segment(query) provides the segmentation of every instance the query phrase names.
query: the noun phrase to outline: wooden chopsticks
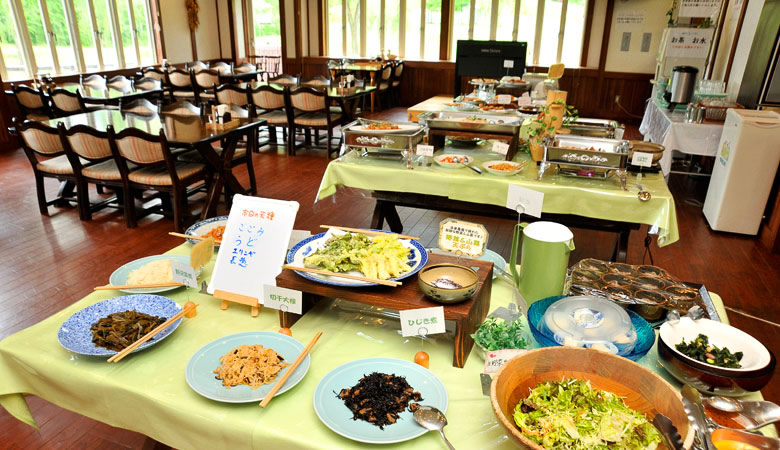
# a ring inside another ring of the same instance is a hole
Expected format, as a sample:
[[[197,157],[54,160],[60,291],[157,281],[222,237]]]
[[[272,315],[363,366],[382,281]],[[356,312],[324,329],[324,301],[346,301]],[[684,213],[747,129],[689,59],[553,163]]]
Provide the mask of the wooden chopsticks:
[[[185,238],[189,239],[200,240],[204,240],[208,238],[206,237],[192,235],[189,235],[175,232],[169,232],[168,234],[172,236]],[[219,239],[215,239],[215,244],[221,244],[221,240]]]
[[[402,284],[401,282],[390,280],[384,280],[342,273],[333,272],[325,270],[287,265],[283,265],[281,268],[299,271],[308,272],[325,275],[368,282],[394,287]]]
[[[186,306],[179,312],[127,347],[114,355],[107,360],[107,362],[118,362],[138,347],[158,334],[184,316],[199,306],[198,304],[192,304],[187,306]]]
[[[301,363],[321,336],[323,332],[318,332],[311,341],[298,356],[294,362],[289,366],[286,372],[263,399],[259,405],[260,407],[265,408],[275,395]]]
[[[388,233],[371,230],[345,227],[325,225],[320,225],[321,228],[330,229],[337,229],[345,231],[354,232],[363,234],[368,235],[375,235],[396,236],[400,239],[419,240],[419,237],[415,237],[411,236],[392,233]]]
[[[186,286],[182,283],[174,282],[167,282],[163,283],[159,283],[139,285],[107,285],[95,287],[94,290],[108,290],[131,289],[154,288],[165,287],[171,287]]]

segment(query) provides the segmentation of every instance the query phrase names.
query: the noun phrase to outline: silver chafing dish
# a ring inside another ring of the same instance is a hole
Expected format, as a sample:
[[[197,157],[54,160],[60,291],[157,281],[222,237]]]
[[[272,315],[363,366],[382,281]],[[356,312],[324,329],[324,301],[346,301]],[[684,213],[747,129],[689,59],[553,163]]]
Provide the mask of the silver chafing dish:
[[[506,160],[511,160],[516,153],[519,141],[519,132],[524,120],[531,116],[515,113],[477,113],[440,111],[423,113],[418,116],[419,122],[427,126],[429,131],[429,143],[437,148],[444,148],[446,137],[492,139],[503,141],[510,145]],[[476,121],[464,120],[465,119],[476,119]]]
[[[611,139],[623,139],[624,127],[616,121],[603,119],[579,118],[577,120],[563,126],[573,135],[610,138]]]
[[[396,159],[406,159],[407,167],[411,169],[411,161],[417,144],[421,143],[425,134],[426,128],[424,124],[417,124],[409,122],[389,122],[405,129],[398,130],[366,130],[363,126],[373,123],[382,123],[382,121],[375,121],[359,119],[343,127],[346,150],[355,149],[361,156]]]
[[[540,180],[547,168],[557,164],[559,172],[564,175],[587,177],[598,177],[607,178],[613,170],[617,176],[622,189],[626,191],[626,168],[630,146],[628,141],[615,139],[565,135],[545,136],[544,143],[545,149],[543,161],[541,162],[537,179]]]

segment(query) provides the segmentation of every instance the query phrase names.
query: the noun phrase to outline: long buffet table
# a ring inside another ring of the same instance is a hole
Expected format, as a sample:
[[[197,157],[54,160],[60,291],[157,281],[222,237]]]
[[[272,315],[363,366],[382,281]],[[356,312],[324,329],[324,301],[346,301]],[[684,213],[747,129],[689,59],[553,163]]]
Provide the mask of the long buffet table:
[[[263,330],[276,331],[280,325],[277,311],[265,309],[254,319],[242,305],[220,310],[218,300],[192,289],[177,289],[167,296],[181,305],[189,300],[200,304],[197,317],[185,320],[167,339],[116,364],[108,364],[104,358],[85,357],[68,352],[58,344],[57,330],[69,316],[90,305],[117,295],[115,291],[94,292],[41,322],[0,341],[0,404],[15,417],[34,427],[35,420],[23,397],[27,394],[39,396],[57,405],[111,425],[136,431],[176,448],[331,448],[368,447],[335,434],[319,421],[312,406],[313,393],[320,379],[332,369],[344,363],[368,357],[381,356],[410,360],[421,348],[430,354],[431,371],[443,382],[449,396],[447,436],[458,448],[513,448],[512,444],[495,418],[488,398],[483,395],[479,378],[484,363],[474,351],[461,369],[452,366],[452,334],[429,336],[423,346],[418,338],[402,338],[399,333],[399,323],[384,312],[341,300],[330,299],[319,303],[293,326],[293,336],[305,344],[318,330],[324,333],[311,354],[311,367],[302,381],[290,391],[278,396],[263,410],[255,402],[244,404],[219,403],[202,397],[189,388],[185,379],[185,368],[190,357],[202,346],[220,337],[246,331]],[[491,311],[512,301],[512,291],[508,282],[497,279],[492,282]],[[440,448],[442,444],[437,433],[429,433],[393,447],[403,448]],[[679,387],[658,363],[656,346],[640,362]],[[711,295],[720,317],[727,321],[721,298]],[[189,254],[191,244],[183,244],[168,252],[172,254]],[[213,267],[213,261],[204,268],[203,277],[209,280]]]

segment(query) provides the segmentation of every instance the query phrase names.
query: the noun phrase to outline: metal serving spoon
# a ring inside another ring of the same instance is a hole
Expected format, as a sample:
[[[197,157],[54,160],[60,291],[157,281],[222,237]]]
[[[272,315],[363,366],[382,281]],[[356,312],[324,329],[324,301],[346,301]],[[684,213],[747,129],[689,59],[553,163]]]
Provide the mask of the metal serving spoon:
[[[450,450],[455,450],[444,434],[443,429],[447,424],[446,418],[442,412],[436,408],[431,406],[419,406],[419,408],[415,411],[413,415],[418,424],[430,431],[439,431],[444,441]]]
[[[479,169],[466,162],[469,159],[464,158],[462,159],[456,156],[453,156],[453,161],[471,169],[472,170],[481,175],[482,171]]]
[[[753,424],[749,427],[744,428],[747,430],[752,430],[757,429],[769,424],[780,421],[780,406],[774,403],[767,401],[745,401],[719,396],[705,397],[703,399],[707,405],[719,410],[729,412],[739,412]]]

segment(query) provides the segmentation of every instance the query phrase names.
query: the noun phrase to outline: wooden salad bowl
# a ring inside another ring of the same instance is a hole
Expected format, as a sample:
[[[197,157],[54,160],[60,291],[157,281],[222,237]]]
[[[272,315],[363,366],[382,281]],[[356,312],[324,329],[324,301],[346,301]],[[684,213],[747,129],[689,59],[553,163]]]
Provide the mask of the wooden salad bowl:
[[[492,381],[490,396],[494,413],[516,443],[522,448],[541,449],[543,448],[524,436],[514,422],[513,416],[514,408],[539,382],[558,381],[565,377],[589,380],[593,388],[614,393],[622,397],[629,408],[643,412],[651,423],[657,412],[669,417],[682,436],[685,449],[691,448],[695,433],[688,420],[678,390],[652,371],[628,359],[608,353],[591,349],[568,347],[548,347],[529,351],[510,360],[499,370]]]

